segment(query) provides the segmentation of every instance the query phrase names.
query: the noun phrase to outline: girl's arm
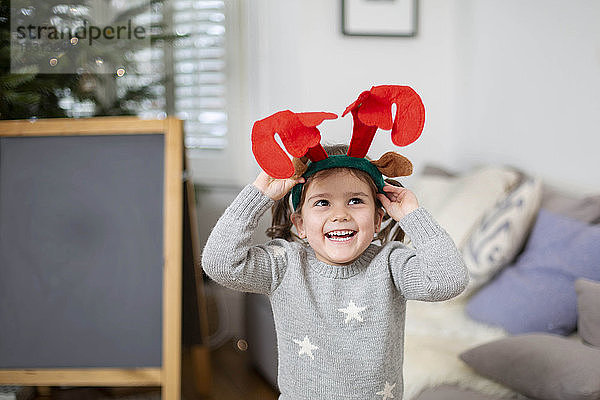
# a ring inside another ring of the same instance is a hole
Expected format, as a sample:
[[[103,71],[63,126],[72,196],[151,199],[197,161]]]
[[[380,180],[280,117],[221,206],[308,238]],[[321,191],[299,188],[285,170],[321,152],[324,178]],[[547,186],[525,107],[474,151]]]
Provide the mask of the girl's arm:
[[[416,197],[411,191],[404,188],[387,185],[383,188],[387,195],[379,194],[378,196],[388,214],[398,222],[406,234],[410,237],[415,249],[410,249],[398,243],[389,255],[389,259],[392,275],[397,288],[402,292],[405,298],[414,300],[433,301],[447,300],[461,293],[468,283],[468,273],[461,255],[453,241],[444,229],[440,227],[427,210],[420,208]]]
[[[294,179],[284,180],[289,182],[284,182],[265,177],[262,172],[253,185],[246,186],[226,210],[214,227],[208,239],[202,255],[202,266],[207,275],[219,283],[236,290],[268,294],[272,292],[280,282],[286,267],[286,253],[289,248],[289,243],[283,240],[274,240],[264,245],[252,246],[251,238],[258,225],[260,218],[272,205],[282,192],[281,198],[295,183]]]
[[[389,258],[393,278],[396,286],[407,300],[440,301],[449,299],[458,295],[464,290],[469,280],[467,270],[462,256],[451,238],[444,229],[440,227],[425,208],[417,208],[400,220],[400,226],[411,239],[414,249],[408,248],[400,244],[390,253]]]

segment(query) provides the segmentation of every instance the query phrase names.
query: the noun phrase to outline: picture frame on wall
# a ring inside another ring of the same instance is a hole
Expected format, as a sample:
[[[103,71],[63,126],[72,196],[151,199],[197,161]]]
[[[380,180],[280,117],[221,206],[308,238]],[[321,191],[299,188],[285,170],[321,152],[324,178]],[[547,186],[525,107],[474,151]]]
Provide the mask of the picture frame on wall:
[[[341,18],[342,34],[349,36],[399,37],[413,37],[417,35],[418,21],[418,0],[341,0]]]

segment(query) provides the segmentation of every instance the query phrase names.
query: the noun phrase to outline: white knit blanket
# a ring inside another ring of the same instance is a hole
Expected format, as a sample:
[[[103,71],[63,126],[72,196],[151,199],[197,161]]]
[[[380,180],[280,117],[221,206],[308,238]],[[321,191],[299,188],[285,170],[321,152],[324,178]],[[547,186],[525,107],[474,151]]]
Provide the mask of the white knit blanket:
[[[407,302],[404,369],[404,400],[411,400],[427,387],[433,387],[442,384],[452,384],[504,399],[526,399],[508,388],[481,376],[460,360],[459,354],[468,349],[480,344],[505,336],[506,332],[501,329],[476,322],[465,314],[466,297],[459,297],[450,301],[431,303],[412,301]]]

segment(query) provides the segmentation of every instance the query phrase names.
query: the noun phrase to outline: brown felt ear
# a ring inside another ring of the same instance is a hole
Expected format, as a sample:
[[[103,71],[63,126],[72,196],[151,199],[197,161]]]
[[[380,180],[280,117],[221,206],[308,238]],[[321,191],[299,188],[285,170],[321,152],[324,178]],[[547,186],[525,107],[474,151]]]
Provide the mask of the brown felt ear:
[[[302,176],[307,169],[308,167],[307,163],[308,159],[307,157],[298,158],[294,157],[292,158],[292,162],[295,171],[293,177],[292,175],[292,179],[296,179]]]
[[[377,167],[382,174],[388,177],[398,177],[411,175],[413,171],[413,167],[411,162],[406,158],[398,153],[392,152],[386,152],[380,159],[370,162]]]

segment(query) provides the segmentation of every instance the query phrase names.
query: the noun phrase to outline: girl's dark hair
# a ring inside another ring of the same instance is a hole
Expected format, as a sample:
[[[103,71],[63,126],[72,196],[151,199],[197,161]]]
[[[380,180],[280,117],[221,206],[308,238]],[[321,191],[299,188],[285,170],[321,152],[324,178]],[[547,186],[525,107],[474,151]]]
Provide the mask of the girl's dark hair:
[[[271,238],[281,238],[288,241],[301,240],[297,235],[292,232],[293,224],[290,217],[293,213],[293,211],[290,200],[291,190],[281,199],[275,202],[272,208],[272,226],[266,230],[266,235]],[[395,220],[394,220],[385,212],[382,222],[382,227],[376,236],[375,240],[379,240],[383,244],[389,241],[403,241],[404,237],[404,233]],[[338,168],[333,168],[318,172],[307,179],[303,187],[300,204],[296,212],[299,213],[304,202],[305,192],[311,181],[318,177],[325,177],[337,172]],[[377,189],[373,181],[367,173],[359,170],[352,169],[348,169],[349,172],[369,184],[376,202],[376,207],[382,208],[381,204],[375,195],[377,193]],[[332,145],[323,147],[328,155],[342,155],[347,154],[348,145]],[[398,182],[391,179],[386,179],[386,183],[396,186],[403,186]]]

